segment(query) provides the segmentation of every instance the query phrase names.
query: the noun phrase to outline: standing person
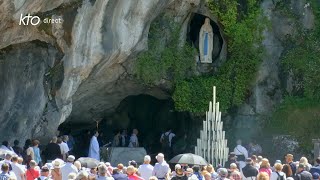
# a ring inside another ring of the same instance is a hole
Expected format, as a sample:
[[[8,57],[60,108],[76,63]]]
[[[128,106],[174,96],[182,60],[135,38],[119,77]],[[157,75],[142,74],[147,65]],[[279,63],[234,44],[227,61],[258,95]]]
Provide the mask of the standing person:
[[[120,131],[117,131],[113,139],[112,146],[113,147],[119,147],[120,145],[121,136]]]
[[[115,180],[113,179],[115,178],[108,176],[108,170],[106,166],[107,165],[102,164],[98,166],[98,175],[96,179],[97,180]]]
[[[9,150],[7,151],[12,151],[13,153],[13,150],[11,146],[10,148],[8,141],[3,141],[1,146],[0,149]]]
[[[246,166],[242,169],[243,177],[244,175],[244,180],[255,180],[257,175],[258,175],[258,170],[253,166],[253,162],[251,158],[247,158],[246,161]]]
[[[55,135],[50,142],[46,147],[45,152],[45,156],[47,160],[47,163],[51,163],[54,159],[61,158],[61,151],[60,147],[57,143],[57,138]]]
[[[1,165],[1,171],[2,171],[0,175],[0,179],[3,180],[9,180],[10,178],[9,173],[8,175],[9,171],[9,167],[8,164],[5,163]]]
[[[188,179],[184,174],[183,169],[180,167],[181,168],[177,168],[175,171],[175,176],[170,180],[187,180]],[[211,180],[211,174],[210,176],[210,180]]]
[[[14,146],[12,148],[17,155],[21,157],[22,157],[23,151],[23,150],[19,145],[19,141],[18,140],[14,140]]]
[[[243,179],[241,177],[241,175],[238,169],[236,164],[235,163],[231,163],[233,164],[230,164],[230,180],[239,180]]]
[[[42,160],[41,158],[39,146],[40,142],[37,140],[33,140],[32,145],[33,143],[33,148],[32,146],[34,154],[34,158],[33,158],[38,165],[41,166],[42,164]]]
[[[242,142],[239,138],[239,140],[237,140],[237,146],[234,148],[234,152],[237,157],[238,157],[237,159],[239,163],[239,167],[242,171],[242,168],[246,165],[245,160],[246,159],[248,158],[248,152],[246,148],[242,146]]]
[[[39,169],[38,171],[36,168],[37,164],[36,163],[34,160],[31,160],[29,164],[29,167],[27,171],[26,172],[26,179],[29,180],[33,180],[37,179],[40,175]]]
[[[29,166],[29,162],[33,159],[33,149],[31,148],[32,144],[32,143],[31,139],[27,139],[25,142],[25,144],[23,148],[24,152],[23,150],[23,158],[25,162],[26,165],[27,163],[27,167]]]
[[[253,162],[253,166],[258,170],[260,169],[260,164],[257,159],[257,156],[256,155],[252,155],[251,158]],[[261,160],[262,160],[262,159],[261,158]]]
[[[225,163],[225,167],[230,167],[231,164],[234,163],[238,165],[239,167],[239,163],[238,163],[236,154],[234,152],[230,152],[228,159],[229,160]]]
[[[299,164],[297,172],[295,176],[294,175],[294,180],[313,180],[312,175],[310,172],[306,171],[305,170],[305,165],[301,164]]]
[[[146,180],[148,180],[152,175],[152,173],[154,168],[151,164],[150,166],[151,158],[149,155],[146,155],[144,158],[144,164],[140,165],[138,171],[138,172],[141,176],[143,178]]]
[[[219,180],[230,180],[226,177],[228,177],[228,170],[225,168],[220,168],[219,170],[218,168],[219,176]]]
[[[291,154],[287,154],[285,157],[286,163],[290,165],[293,175],[297,174],[296,173],[296,166],[293,162],[293,155]]]
[[[170,158],[172,153],[172,139],[176,136],[173,132],[172,134],[172,129],[168,129],[165,133],[162,134],[160,138],[160,142],[162,146],[162,152]]]
[[[127,170],[128,180],[144,180],[144,179],[140,177],[136,174],[134,166],[131,166],[131,165],[127,167]]]
[[[138,130],[137,129],[133,129],[133,132],[130,138],[129,145],[127,146],[132,148],[133,147],[139,147],[139,143],[137,135],[138,135]]]
[[[90,143],[89,152],[88,157],[94,158],[95,159],[99,161],[100,161],[100,151],[99,147],[100,149],[99,144],[97,138],[99,135],[98,131],[96,131],[94,135],[92,137]]]
[[[319,157],[315,160],[315,164],[312,168],[311,166],[310,172],[311,174],[316,173],[320,174],[320,157]]]
[[[213,179],[217,179],[219,175],[217,174],[219,173],[215,172],[215,170],[213,166],[214,165],[209,164],[206,169],[208,173],[212,174],[211,175],[212,180]]]
[[[153,170],[152,175],[157,177],[160,180],[164,180],[169,172],[170,169],[169,166],[164,159],[164,154],[160,153],[156,156],[156,158],[158,162],[159,163],[156,163]]]
[[[122,173],[120,169],[116,168],[113,169],[112,177],[116,180],[128,180],[128,179],[127,175]]]
[[[301,157],[300,162],[299,160],[299,164],[303,164],[304,165],[306,169],[304,170],[309,171],[310,171],[311,167],[312,167],[311,164],[308,163],[308,159],[305,157]]]
[[[71,173],[76,173],[77,175],[78,171],[78,168],[77,170],[76,166],[73,165],[73,163],[75,159],[75,157],[73,155],[69,155],[67,159],[67,160],[66,164],[62,167],[61,167],[60,171],[61,169],[62,180],[68,180],[68,175]]]
[[[63,159],[65,162],[69,154],[70,149],[69,148],[67,144],[67,143],[69,139],[68,135],[64,135],[63,137],[62,135],[62,142],[58,145],[60,145],[61,152],[62,152]]]
[[[270,167],[269,160],[265,158],[263,158],[261,162],[260,169],[259,168],[259,173],[263,172],[267,173],[270,178],[272,171]]]
[[[185,172],[186,176],[188,180],[198,180],[197,176],[195,175],[192,168],[187,168]]]
[[[128,130],[124,129],[121,134],[120,141],[121,139],[121,147],[127,147],[127,142],[128,136],[127,135],[127,131]]]
[[[283,171],[286,175],[287,179],[288,179],[290,178],[288,177],[293,178],[292,169],[291,171],[291,166],[287,164],[284,164],[282,169],[282,173]]]
[[[286,174],[283,172],[282,171],[283,167],[281,163],[275,163],[275,166],[274,164],[275,171],[271,173],[270,180],[286,180],[287,178],[286,179]]]
[[[47,166],[43,166],[41,169],[40,173],[40,177],[36,179],[39,180],[52,180],[50,177],[50,171],[48,167]]]
[[[57,159],[53,161],[52,164],[53,168],[51,172],[52,179],[55,180],[62,180],[61,165],[62,165],[58,159]]]
[[[15,156],[13,157],[12,158],[12,164],[11,162],[12,171],[15,175],[17,179],[18,180],[24,180],[26,179],[25,175],[25,171],[24,170],[20,164],[18,164],[18,158],[19,157]]]

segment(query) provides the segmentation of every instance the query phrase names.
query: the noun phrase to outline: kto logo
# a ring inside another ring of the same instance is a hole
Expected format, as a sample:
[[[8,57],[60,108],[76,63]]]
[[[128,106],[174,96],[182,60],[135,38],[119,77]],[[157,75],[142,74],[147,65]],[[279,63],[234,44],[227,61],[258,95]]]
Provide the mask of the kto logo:
[[[36,26],[37,25],[41,22],[41,21],[40,17],[36,16],[31,16],[29,13],[28,15],[23,17],[23,14],[21,14],[20,18],[19,25],[29,25],[29,23],[32,25]]]

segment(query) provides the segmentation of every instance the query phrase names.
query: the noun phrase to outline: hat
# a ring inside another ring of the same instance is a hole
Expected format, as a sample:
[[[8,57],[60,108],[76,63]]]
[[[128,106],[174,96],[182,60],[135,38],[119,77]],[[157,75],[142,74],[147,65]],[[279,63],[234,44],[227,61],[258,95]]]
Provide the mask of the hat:
[[[186,171],[188,173],[193,173],[193,169],[191,168],[187,168]]]
[[[41,171],[42,172],[49,172],[49,168],[46,166],[42,166]]]
[[[222,177],[227,177],[228,175],[228,170],[225,168],[219,168],[219,175]]]
[[[293,158],[293,155],[292,154],[288,154],[284,157],[289,158]]]
[[[54,159],[56,160],[52,161],[52,164],[53,168],[61,168],[63,163],[62,164],[63,161],[59,159]]]
[[[181,167],[181,165],[180,164],[176,164],[175,167],[175,169],[180,169]]]
[[[229,157],[233,157],[237,158],[236,154],[234,153],[236,152],[230,152]]]
[[[275,164],[277,163],[280,163],[281,165],[281,160],[277,160],[276,159]]]
[[[316,172],[312,174],[313,180],[318,180],[320,175],[318,175],[320,174]]]
[[[73,162],[75,160],[75,156],[71,155],[69,155],[67,159],[68,162]]]
[[[259,156],[257,157],[260,162],[263,158],[262,156],[261,156]]]

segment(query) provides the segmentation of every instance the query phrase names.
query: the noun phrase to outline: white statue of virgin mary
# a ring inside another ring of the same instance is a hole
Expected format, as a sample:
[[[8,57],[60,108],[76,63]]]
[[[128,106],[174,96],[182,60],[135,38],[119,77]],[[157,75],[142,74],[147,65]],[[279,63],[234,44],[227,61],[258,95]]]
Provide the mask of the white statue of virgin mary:
[[[205,21],[200,30],[199,39],[199,43],[200,59],[201,63],[212,63],[212,59],[213,41],[213,30],[210,24],[210,19],[206,17]]]

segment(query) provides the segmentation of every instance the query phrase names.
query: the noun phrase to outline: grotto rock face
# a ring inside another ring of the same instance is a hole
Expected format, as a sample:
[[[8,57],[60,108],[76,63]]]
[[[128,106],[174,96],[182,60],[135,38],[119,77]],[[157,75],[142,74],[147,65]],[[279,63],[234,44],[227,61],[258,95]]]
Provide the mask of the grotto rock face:
[[[168,14],[183,27],[180,39],[185,40],[189,21],[192,13],[202,11],[208,14],[208,10],[204,10],[203,1],[197,0],[180,1],[172,0],[155,0],[151,1],[141,0],[128,1],[120,0],[24,0],[0,0],[0,31],[1,35],[0,42],[0,82],[5,82],[0,85],[1,100],[0,105],[0,115],[1,131],[8,130],[8,134],[1,136],[0,140],[18,138],[22,141],[28,138],[35,138],[47,139],[53,135],[59,125],[67,119],[76,122],[93,122],[94,118],[101,117],[106,113],[112,112],[126,96],[141,94],[149,94],[160,99],[165,99],[169,97],[170,88],[162,88],[161,84],[157,87],[148,87],[135,80],[132,76],[133,62],[139,52],[147,49],[147,43],[149,28],[153,20],[161,14]],[[44,17],[57,18],[62,17],[64,24],[47,24],[20,26],[19,21],[21,14],[25,15],[29,13],[34,16],[39,16],[42,21]]]

